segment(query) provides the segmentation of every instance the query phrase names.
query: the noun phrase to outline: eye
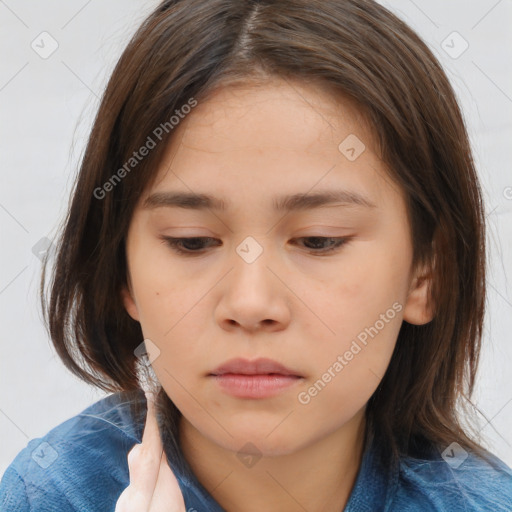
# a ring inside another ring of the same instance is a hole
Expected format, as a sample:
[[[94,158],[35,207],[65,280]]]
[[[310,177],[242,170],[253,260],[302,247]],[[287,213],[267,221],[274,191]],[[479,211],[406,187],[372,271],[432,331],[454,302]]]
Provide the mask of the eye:
[[[200,254],[206,248],[204,243],[210,241],[215,241],[216,239],[208,237],[175,238],[173,237],[162,237],[162,242],[169,246],[175,252],[181,255],[191,256]],[[353,237],[321,237],[316,236],[312,237],[304,237],[293,240],[302,240],[307,241],[306,247],[312,254],[322,255],[334,252],[349,241]],[[328,245],[326,246],[327,241]]]
[[[204,249],[203,242],[210,240],[214,241],[215,239],[208,237],[175,238],[171,237],[162,237],[162,242],[167,244],[174,251],[179,254],[190,255],[198,254],[202,250]]]
[[[351,237],[323,237],[314,236],[310,237],[302,237],[295,240],[299,240],[310,241],[305,245],[314,247],[308,247],[312,253],[318,253],[319,255],[323,255],[328,253],[335,252],[351,239]],[[320,250],[318,250],[318,246],[320,246]],[[326,242],[329,244],[326,246]]]

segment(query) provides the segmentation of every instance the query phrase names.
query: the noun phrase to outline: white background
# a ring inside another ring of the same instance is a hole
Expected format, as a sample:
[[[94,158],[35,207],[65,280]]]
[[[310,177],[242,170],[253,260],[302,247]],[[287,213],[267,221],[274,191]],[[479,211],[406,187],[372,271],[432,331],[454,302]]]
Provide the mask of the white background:
[[[36,2],[8,0],[0,2],[0,170],[1,176],[0,199],[0,329],[0,476],[29,439],[40,437],[58,424],[76,414],[104,395],[71,375],[56,356],[42,323],[37,294],[42,263],[32,252],[33,247],[42,237],[53,238],[66,210],[71,187],[101,93],[111,71],[130,37],[145,17],[159,3],[154,0],[51,0]],[[442,62],[456,90],[465,113],[485,196],[489,227],[489,293],[482,361],[475,400],[489,421],[483,419],[481,429],[491,450],[512,467],[512,342],[512,293],[507,278],[512,275],[512,188],[512,129],[511,36],[512,4],[511,0],[450,0],[395,0],[383,3],[415,28]],[[48,31],[60,46],[49,58],[43,60],[30,46],[42,31]],[[470,47],[457,59],[446,54],[442,43],[452,46],[452,56],[463,48],[464,40],[450,35],[456,30]]]

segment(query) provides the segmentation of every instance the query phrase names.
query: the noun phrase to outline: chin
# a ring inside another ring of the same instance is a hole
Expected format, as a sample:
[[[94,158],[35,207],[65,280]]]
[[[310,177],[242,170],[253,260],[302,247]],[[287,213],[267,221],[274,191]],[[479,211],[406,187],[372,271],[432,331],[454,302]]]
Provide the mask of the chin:
[[[272,429],[261,431],[242,431],[233,432],[234,437],[229,439],[225,448],[236,453],[237,455],[246,454],[264,457],[275,457],[287,455],[295,452],[299,447],[285,430],[279,435],[276,431],[269,435],[268,434]]]

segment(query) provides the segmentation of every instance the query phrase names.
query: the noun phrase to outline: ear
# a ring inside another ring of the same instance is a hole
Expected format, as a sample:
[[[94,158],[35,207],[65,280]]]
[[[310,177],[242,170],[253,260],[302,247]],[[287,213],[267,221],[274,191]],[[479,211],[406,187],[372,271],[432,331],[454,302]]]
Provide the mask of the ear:
[[[122,301],[126,310],[132,319],[140,322],[137,306],[133,298],[133,295],[129,285],[124,285],[121,291],[121,295]]]
[[[433,276],[433,272],[430,267],[420,266],[415,273],[410,286],[405,306],[403,319],[411,324],[418,325],[422,325],[432,321],[434,314],[432,304],[429,304],[429,289],[431,289]]]

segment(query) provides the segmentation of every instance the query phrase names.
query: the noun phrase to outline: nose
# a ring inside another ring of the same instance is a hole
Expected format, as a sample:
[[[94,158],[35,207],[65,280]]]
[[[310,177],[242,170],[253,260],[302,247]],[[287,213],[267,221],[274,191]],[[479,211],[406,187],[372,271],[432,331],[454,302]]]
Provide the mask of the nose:
[[[222,328],[229,331],[239,329],[252,333],[259,330],[274,331],[285,329],[290,321],[290,291],[286,284],[286,276],[280,274],[276,264],[273,265],[266,251],[261,254],[255,261],[249,262],[236,254],[232,261],[232,269],[219,284],[221,288],[221,297],[215,311],[215,319]]]

